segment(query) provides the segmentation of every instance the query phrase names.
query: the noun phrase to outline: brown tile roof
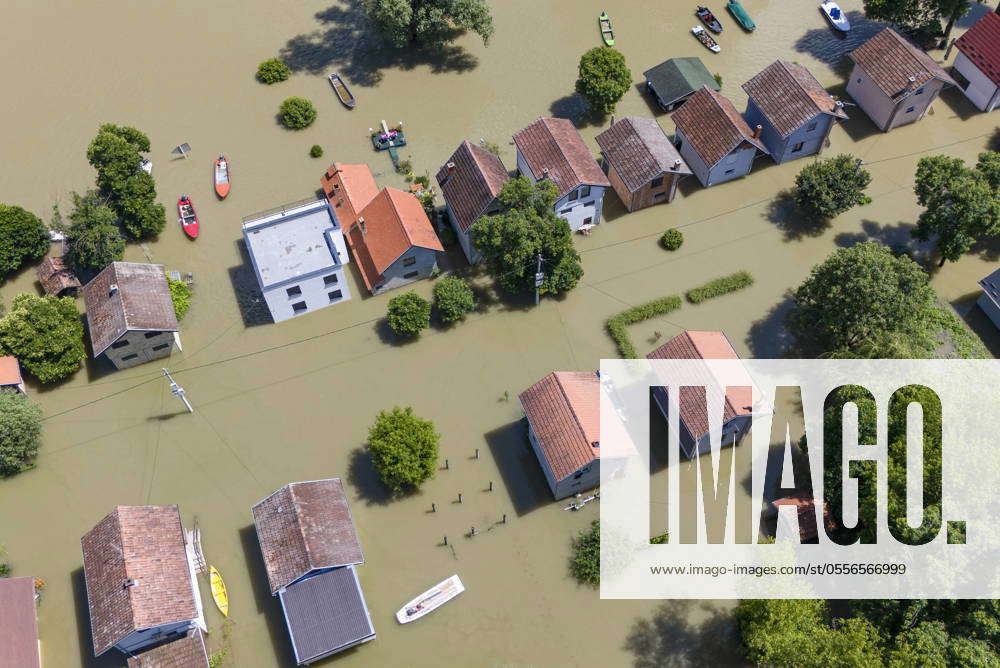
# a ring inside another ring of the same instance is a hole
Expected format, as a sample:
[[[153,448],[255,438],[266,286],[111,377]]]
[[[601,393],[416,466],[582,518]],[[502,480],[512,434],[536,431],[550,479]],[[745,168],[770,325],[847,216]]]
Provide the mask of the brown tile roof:
[[[378,195],[378,187],[368,166],[364,164],[354,164],[334,163],[321,178],[321,186],[328,200],[335,208],[341,227],[345,230],[354,223],[360,211]]]
[[[524,158],[536,179],[543,178],[544,169],[548,169],[548,177],[556,185],[559,198],[580,185],[611,186],[572,123],[566,119],[552,118],[540,118],[514,135],[513,139],[518,150]]]
[[[891,28],[885,28],[861,46],[848,54],[850,58],[868,74],[885,95],[894,99],[909,89],[915,89],[936,78],[949,85],[957,85],[951,77],[929,56]],[[909,81],[910,76],[914,78],[914,83]]]
[[[23,380],[18,361],[14,356],[0,356],[0,386],[22,385]]]
[[[788,136],[820,114],[826,114],[845,120],[847,116],[834,99],[820,84],[806,68],[794,63],[777,60],[741,87],[783,138]]]
[[[383,273],[398,259],[413,247],[420,247],[443,252],[443,248],[422,206],[413,194],[386,187],[360,212],[359,220],[363,218],[365,227],[349,228],[345,237],[356,259],[366,286],[371,290],[380,280]]]
[[[1000,14],[993,12],[987,12],[965,33],[956,41],[956,47],[986,76],[996,85],[1000,87]]]
[[[648,118],[624,117],[608,129],[597,135],[596,140],[605,158],[615,169],[630,192],[635,192],[654,179],[666,173],[692,174],[690,169],[659,125],[656,120]]]
[[[811,494],[803,493],[798,494],[773,501],[772,506],[780,512],[780,506],[792,506],[796,508],[797,512],[800,541],[808,541],[818,537],[818,531],[816,518],[814,498]],[[824,501],[823,506],[823,519],[826,529],[831,530],[836,526],[828,503]]]
[[[81,539],[93,642],[95,656],[102,654],[136,630],[195,619],[197,615],[179,510],[176,505],[164,506],[118,506]]]
[[[46,295],[61,296],[65,290],[79,288],[81,284],[78,278],[66,265],[63,257],[51,257],[45,259],[38,268],[36,273]]]
[[[463,142],[439,171],[436,178],[444,197],[451,209],[461,230],[466,232],[479,216],[483,214],[500,192],[503,186],[509,179],[509,175],[499,157],[468,141]],[[454,172],[449,176],[448,162],[454,165]]]
[[[682,359],[740,359],[724,333],[708,331],[685,331],[648,354],[647,359],[684,360]],[[702,388],[681,387],[679,399],[679,418],[693,438],[698,438],[709,431],[706,393]],[[726,394],[724,408],[724,420],[727,421],[739,415],[749,415],[752,411],[752,390],[748,387],[732,387]]]
[[[128,658],[127,663],[128,668],[209,668],[207,651],[201,631],[196,629],[185,636],[148,650],[143,651],[134,656]]]
[[[521,404],[536,435],[539,445],[557,481],[567,477],[600,457],[600,406],[599,379],[594,372],[552,372],[519,395]]]
[[[675,112],[672,117],[676,127],[682,132],[687,142],[704,161],[709,168],[713,167],[743,143],[748,143],[766,153],[766,149],[760,141],[753,138],[753,132],[729,99],[707,87],[703,87],[686,101],[682,107]]]
[[[113,262],[83,287],[83,293],[93,354],[96,358],[128,331],[178,331],[178,325],[163,265],[127,262]],[[112,293],[113,285],[118,288]]]
[[[14,668],[40,668],[38,637],[37,616],[35,597],[34,578],[27,577],[0,579],[0,666]]]
[[[289,483],[251,508],[272,594],[314,570],[363,563],[364,559],[341,480],[335,479]]]

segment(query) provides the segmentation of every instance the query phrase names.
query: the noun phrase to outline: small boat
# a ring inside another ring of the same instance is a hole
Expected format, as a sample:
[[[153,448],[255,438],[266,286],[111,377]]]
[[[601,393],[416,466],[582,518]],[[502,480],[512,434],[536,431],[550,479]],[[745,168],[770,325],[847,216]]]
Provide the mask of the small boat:
[[[452,576],[413,599],[401,608],[396,614],[397,621],[402,624],[414,621],[431,612],[461,593],[466,590],[457,574]]]
[[[346,85],[346,84],[338,73],[330,73],[328,78],[340,102],[347,108],[352,109],[356,106],[356,102],[355,98]]]
[[[608,46],[615,46],[615,41],[611,21],[606,12],[603,11],[599,17],[599,25],[604,43]]]
[[[701,26],[694,26],[691,30],[695,37],[708,49],[715,53],[719,53],[722,49],[715,40],[709,35],[705,31]]]
[[[220,155],[215,162],[214,174],[215,190],[219,198],[223,199],[229,194],[230,186],[230,176],[228,162],[224,156]]]
[[[828,0],[820,4],[820,9],[834,28],[843,32],[848,32],[851,28],[849,21],[846,16],[836,2],[832,0]]]
[[[210,585],[213,599],[220,612],[228,618],[229,606],[228,593],[224,582],[221,575],[214,566],[210,566],[209,571]]]
[[[744,30],[751,32],[757,27],[754,22],[738,0],[729,0],[727,6],[728,11]]]
[[[140,163],[140,169],[148,174],[152,175],[153,165],[151,160],[147,159],[143,159]]]
[[[193,239],[197,238],[199,231],[199,222],[197,214],[192,202],[186,195],[182,195],[178,201],[178,211],[180,218],[180,223],[184,232],[189,238]]]
[[[698,6],[696,13],[698,17],[705,25],[708,29],[717,34],[722,32],[723,28],[721,23],[707,7]]]

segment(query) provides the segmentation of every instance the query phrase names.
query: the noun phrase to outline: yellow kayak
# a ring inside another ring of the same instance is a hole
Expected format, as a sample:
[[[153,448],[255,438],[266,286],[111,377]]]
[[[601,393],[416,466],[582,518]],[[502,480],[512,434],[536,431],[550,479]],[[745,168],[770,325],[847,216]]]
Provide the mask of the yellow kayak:
[[[221,575],[214,566],[210,566],[209,572],[210,578],[210,584],[213,598],[217,607],[224,616],[228,617],[229,607],[228,593],[225,584]]]

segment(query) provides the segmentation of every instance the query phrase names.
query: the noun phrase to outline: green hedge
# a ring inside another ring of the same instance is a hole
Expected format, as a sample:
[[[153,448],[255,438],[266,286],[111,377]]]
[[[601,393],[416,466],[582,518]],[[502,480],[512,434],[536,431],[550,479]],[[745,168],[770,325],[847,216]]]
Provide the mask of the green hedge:
[[[609,333],[617,345],[621,358],[634,359],[638,357],[637,353],[629,337],[627,329],[628,326],[675,310],[681,306],[682,302],[680,296],[672,295],[632,307],[610,318],[606,324]]]
[[[755,282],[750,272],[741,271],[734,274],[714,280],[691,290],[686,293],[688,301],[694,304],[748,287]]]

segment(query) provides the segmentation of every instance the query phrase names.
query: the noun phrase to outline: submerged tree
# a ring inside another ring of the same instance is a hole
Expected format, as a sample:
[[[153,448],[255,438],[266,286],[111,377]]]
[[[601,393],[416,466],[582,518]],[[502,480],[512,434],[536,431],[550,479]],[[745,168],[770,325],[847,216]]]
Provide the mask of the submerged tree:
[[[389,300],[387,311],[388,322],[392,330],[400,336],[413,337],[417,335],[424,329],[429,326],[431,307],[430,302],[413,292],[408,292],[394,297]]]
[[[486,44],[495,30],[489,6],[485,0],[362,0],[361,5],[365,13],[379,31],[396,47],[440,45],[452,41],[464,30],[478,33]]]
[[[0,280],[4,275],[17,270],[27,261],[42,257],[47,252],[50,243],[47,231],[43,221],[32,213],[18,206],[0,204]]]
[[[632,74],[627,66],[623,55],[617,50],[603,45],[587,51],[581,58],[579,65],[579,77],[576,82],[575,89],[588,103],[593,110],[602,115],[614,113],[616,105],[632,85]]]
[[[89,146],[87,153],[88,160],[97,171],[97,185],[101,195],[107,199],[108,205],[117,213],[122,231],[129,239],[141,239],[155,237],[165,226],[166,219],[164,206],[156,201],[155,183],[151,175],[140,169],[142,158],[139,152],[150,151],[150,143],[147,136],[136,128],[111,124],[103,124]]]
[[[414,414],[412,407],[401,408],[395,407],[390,411],[381,411],[369,431],[367,448],[383,483],[394,493],[417,487],[433,476],[437,468],[440,436],[436,431],[433,423]]]
[[[39,448],[41,431],[41,409],[24,395],[14,390],[2,389],[0,393],[0,477],[10,476],[30,468]]]
[[[118,218],[114,210],[110,208],[96,191],[90,191],[82,196],[73,192],[74,209],[69,215],[70,224],[66,232],[66,238],[68,249],[67,258],[71,266],[78,271],[99,270],[112,262],[119,261],[124,257],[125,242],[116,223]]]
[[[830,159],[816,161],[804,167],[796,177],[793,195],[799,209],[812,219],[825,219],[832,218],[858,205],[870,201],[864,193],[871,180],[871,176],[852,155],[842,154]]]
[[[466,314],[476,309],[476,302],[472,289],[467,282],[460,278],[447,275],[436,282],[433,289],[434,304],[443,323],[452,323],[465,318]]]
[[[940,34],[941,29],[940,21],[946,21],[943,37],[947,40],[956,21],[966,15],[970,10],[969,2],[965,0],[864,0],[865,13],[868,18],[897,24],[913,29]]]
[[[75,373],[80,367],[86,355],[83,339],[83,328],[79,312],[73,299],[68,297],[59,298],[52,296],[42,297],[21,293],[14,298],[10,310],[0,321],[0,349],[5,353],[17,357],[23,368],[44,383],[54,382]]]
[[[600,525],[599,520],[594,520],[589,528],[580,532],[578,536],[572,539],[571,545],[572,551],[570,561],[570,571],[574,578],[581,583],[596,587],[600,584]]]

